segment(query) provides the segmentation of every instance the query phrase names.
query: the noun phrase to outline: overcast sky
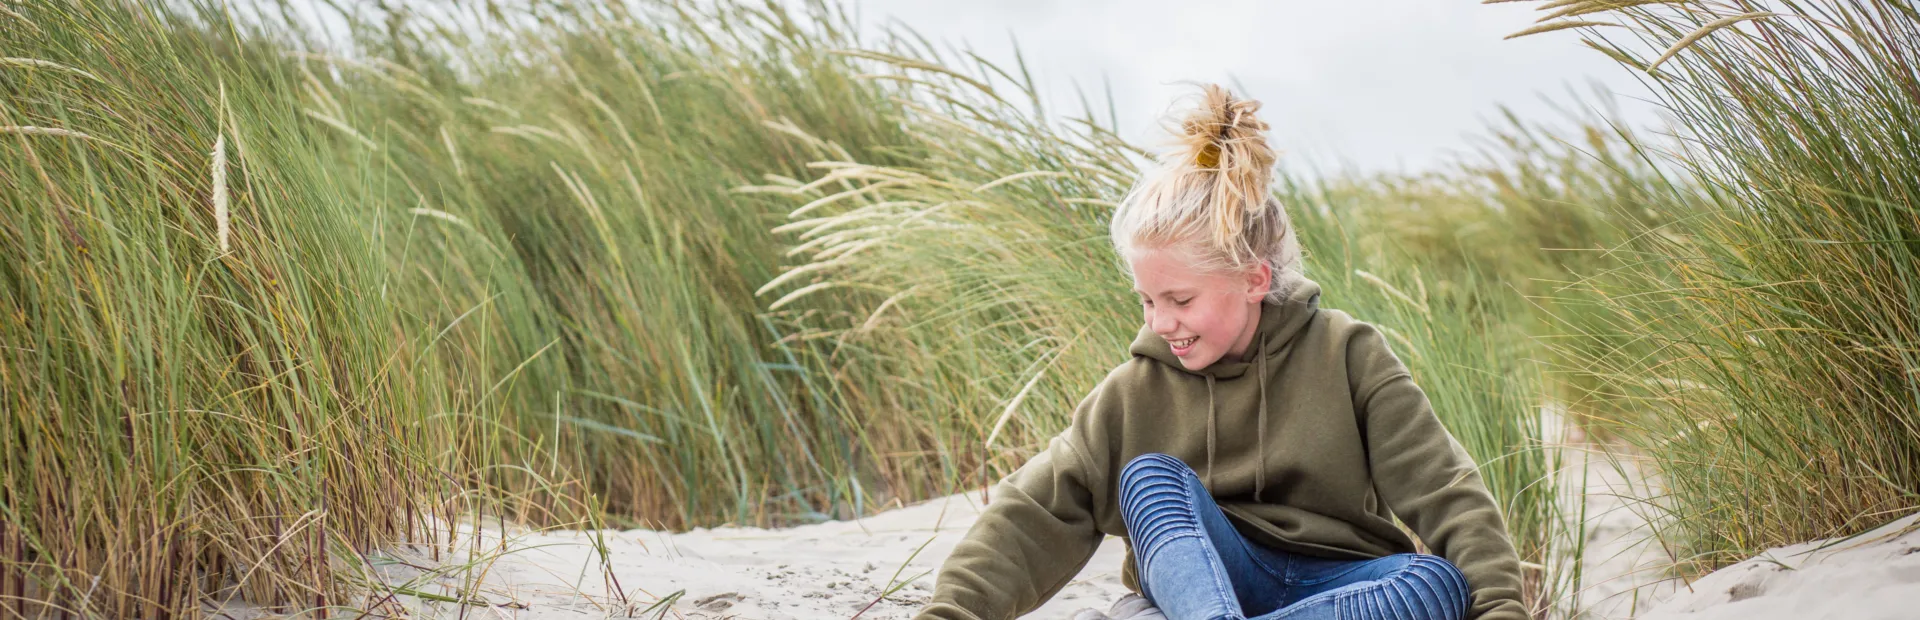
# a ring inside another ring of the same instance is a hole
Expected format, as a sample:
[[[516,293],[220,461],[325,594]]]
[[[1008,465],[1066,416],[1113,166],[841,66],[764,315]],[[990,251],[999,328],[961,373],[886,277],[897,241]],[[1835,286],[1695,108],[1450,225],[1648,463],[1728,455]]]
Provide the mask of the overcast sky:
[[[1011,62],[1014,37],[1037,80],[1048,89],[1049,112],[1079,110],[1072,82],[1099,98],[1103,79],[1110,81],[1123,136],[1139,140],[1153,136],[1155,118],[1178,96],[1193,90],[1174,82],[1192,80],[1244,85],[1244,95],[1260,100],[1283,157],[1306,158],[1326,168],[1347,163],[1367,171],[1419,170],[1443,161],[1448,150],[1463,150],[1503,103],[1530,119],[1557,119],[1543,95],[1563,104],[1574,102],[1568,87],[1586,94],[1592,82],[1615,93],[1629,123],[1651,127],[1656,120],[1643,86],[1626,70],[1583,45],[1573,30],[1503,41],[1501,37],[1530,26],[1537,16],[1530,3],[1479,4],[1478,0],[1250,0],[1173,2],[1146,0],[848,0],[864,24],[874,29],[894,17],[936,43],[969,44],[989,60]]]
[[[893,20],[908,25],[936,44],[965,46],[1012,70],[1014,39],[1047,96],[1049,114],[1079,112],[1075,82],[1099,103],[1105,79],[1111,87],[1122,136],[1147,145],[1158,139],[1156,120],[1178,96],[1195,92],[1181,80],[1221,83],[1260,101],[1284,160],[1315,165],[1325,172],[1349,166],[1363,172],[1416,171],[1444,163],[1450,151],[1463,151],[1505,104],[1525,118],[1546,121],[1560,118],[1548,101],[1569,106],[1595,86],[1613,93],[1626,123],[1645,129],[1658,122],[1646,90],[1626,69],[1581,44],[1576,30],[1505,40],[1501,37],[1533,25],[1535,1],[1485,5],[1473,0],[841,0],[871,34]],[[294,0],[302,16],[339,25],[329,11],[314,11],[315,0]],[[778,0],[796,6],[806,0]]]

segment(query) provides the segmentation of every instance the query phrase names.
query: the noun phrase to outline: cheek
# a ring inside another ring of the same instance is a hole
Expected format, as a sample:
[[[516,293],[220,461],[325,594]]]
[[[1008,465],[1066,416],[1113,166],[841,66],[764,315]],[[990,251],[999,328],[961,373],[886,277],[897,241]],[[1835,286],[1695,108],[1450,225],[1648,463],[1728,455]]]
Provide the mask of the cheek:
[[[1211,306],[1207,310],[1204,328],[1208,336],[1212,336],[1217,343],[1227,336],[1237,335],[1240,320],[1236,309],[1225,296],[1213,298]]]

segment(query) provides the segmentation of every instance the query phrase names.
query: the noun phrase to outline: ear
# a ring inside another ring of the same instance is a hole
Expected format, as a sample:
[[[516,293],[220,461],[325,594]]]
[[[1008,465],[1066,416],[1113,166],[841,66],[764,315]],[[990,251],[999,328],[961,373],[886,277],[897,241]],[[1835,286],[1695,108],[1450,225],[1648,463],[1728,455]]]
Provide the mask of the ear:
[[[1248,303],[1259,303],[1271,292],[1272,278],[1272,268],[1264,262],[1261,262],[1245,271],[1246,299]]]

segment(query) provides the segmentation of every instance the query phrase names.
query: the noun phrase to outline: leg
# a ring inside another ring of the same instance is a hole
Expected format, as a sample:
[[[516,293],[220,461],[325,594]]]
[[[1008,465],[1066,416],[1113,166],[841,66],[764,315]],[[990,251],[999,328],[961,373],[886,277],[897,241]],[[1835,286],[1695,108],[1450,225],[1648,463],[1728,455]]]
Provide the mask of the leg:
[[[1313,594],[1261,619],[1268,620],[1463,620],[1467,610],[1469,589],[1465,578],[1455,566],[1439,556],[1421,554],[1399,554],[1371,560],[1346,561],[1299,557],[1296,588]]]
[[[1130,461],[1120,474],[1120,507],[1133,549],[1143,593],[1170,618],[1244,619],[1243,604],[1276,597],[1284,590],[1282,577],[1251,557],[1249,545],[1229,523],[1194,472],[1179,459],[1161,454],[1147,454]]]

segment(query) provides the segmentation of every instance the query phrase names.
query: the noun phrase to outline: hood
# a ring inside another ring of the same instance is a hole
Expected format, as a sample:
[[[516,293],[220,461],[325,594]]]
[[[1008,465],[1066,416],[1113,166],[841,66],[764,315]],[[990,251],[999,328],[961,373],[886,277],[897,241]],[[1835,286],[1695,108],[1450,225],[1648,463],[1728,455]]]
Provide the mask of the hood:
[[[1225,357],[1200,370],[1188,370],[1171,351],[1170,344],[1148,326],[1143,326],[1130,347],[1131,354],[1150,358],[1168,366],[1189,374],[1206,376],[1218,379],[1232,379],[1243,375],[1259,361],[1283,351],[1297,333],[1308,324],[1319,308],[1320,287],[1314,281],[1302,279],[1284,300],[1263,302],[1255,336],[1248,352],[1240,359]]]
[[[1259,372],[1255,377],[1258,388],[1256,440],[1259,462],[1255,474],[1254,497],[1257,502],[1263,492],[1267,456],[1265,446],[1267,422],[1269,415],[1266,396],[1266,384],[1271,378],[1267,373],[1268,360],[1284,351],[1299,332],[1312,320],[1319,308],[1320,288],[1317,283],[1304,279],[1281,301],[1263,301],[1253,344],[1240,359],[1224,358],[1197,371],[1187,369],[1171,351],[1170,343],[1144,325],[1129,349],[1133,355],[1147,357],[1191,375],[1204,377],[1207,385],[1207,439],[1204,483],[1211,490],[1218,435],[1218,406],[1215,396],[1215,381],[1238,378],[1257,365]]]

